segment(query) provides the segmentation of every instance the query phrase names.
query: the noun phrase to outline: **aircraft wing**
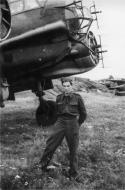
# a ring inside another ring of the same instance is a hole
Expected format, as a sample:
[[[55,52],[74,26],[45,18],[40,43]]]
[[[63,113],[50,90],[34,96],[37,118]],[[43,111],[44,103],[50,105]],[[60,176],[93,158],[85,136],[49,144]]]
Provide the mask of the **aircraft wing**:
[[[115,89],[123,91],[125,91],[125,84],[123,84],[118,86],[112,87],[109,88],[111,89]]]
[[[113,82],[118,84],[119,85],[125,84],[125,79],[108,79],[107,81]]]

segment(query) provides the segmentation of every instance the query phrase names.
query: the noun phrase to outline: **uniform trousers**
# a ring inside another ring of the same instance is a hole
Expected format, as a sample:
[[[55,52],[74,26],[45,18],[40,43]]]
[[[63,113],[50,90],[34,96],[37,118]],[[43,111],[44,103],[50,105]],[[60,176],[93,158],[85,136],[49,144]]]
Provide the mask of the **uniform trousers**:
[[[77,174],[78,164],[78,158],[77,151],[78,153],[79,135],[79,127],[78,120],[76,116],[59,116],[57,120],[51,131],[51,133],[46,143],[46,147],[45,149],[42,157],[40,163],[43,170],[46,169],[54,153],[57,148],[62,142],[65,137],[66,139],[70,154],[70,168],[69,173],[71,176],[75,176]]]

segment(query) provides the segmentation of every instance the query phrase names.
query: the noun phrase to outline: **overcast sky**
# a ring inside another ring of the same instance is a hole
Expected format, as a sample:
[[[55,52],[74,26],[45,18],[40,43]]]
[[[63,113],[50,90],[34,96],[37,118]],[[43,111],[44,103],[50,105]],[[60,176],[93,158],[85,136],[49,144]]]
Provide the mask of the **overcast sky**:
[[[108,52],[104,54],[104,64],[105,68],[103,70],[101,63],[95,68],[91,71],[82,75],[83,77],[87,77],[93,79],[98,79],[108,77],[109,75],[113,75],[114,77],[121,78],[125,78],[125,20],[124,22],[125,14],[125,0],[95,0],[95,2],[97,9],[102,11],[102,13],[98,15],[99,24],[100,26],[100,33],[101,31],[103,49],[107,49],[109,51]],[[87,0],[83,0],[83,2],[87,2],[89,1],[89,3],[93,1]]]

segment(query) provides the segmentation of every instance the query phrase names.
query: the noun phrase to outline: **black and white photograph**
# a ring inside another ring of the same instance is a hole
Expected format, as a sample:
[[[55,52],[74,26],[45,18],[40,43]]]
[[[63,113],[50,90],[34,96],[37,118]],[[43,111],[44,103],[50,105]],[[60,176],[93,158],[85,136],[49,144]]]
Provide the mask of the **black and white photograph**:
[[[125,190],[125,55],[125,0],[33,0],[0,0],[0,190]]]

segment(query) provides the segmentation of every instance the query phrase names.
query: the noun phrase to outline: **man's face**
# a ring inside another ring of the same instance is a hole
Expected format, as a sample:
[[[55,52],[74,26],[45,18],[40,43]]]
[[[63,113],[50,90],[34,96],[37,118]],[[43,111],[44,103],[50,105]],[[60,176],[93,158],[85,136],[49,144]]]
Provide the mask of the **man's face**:
[[[72,90],[72,86],[70,82],[63,82],[62,86],[63,85],[64,92],[66,93],[70,93]]]

